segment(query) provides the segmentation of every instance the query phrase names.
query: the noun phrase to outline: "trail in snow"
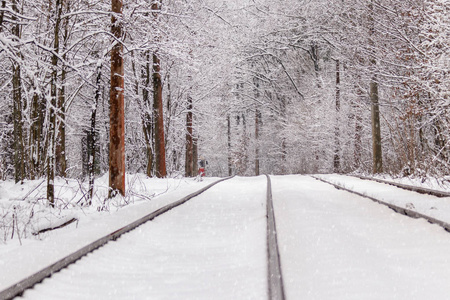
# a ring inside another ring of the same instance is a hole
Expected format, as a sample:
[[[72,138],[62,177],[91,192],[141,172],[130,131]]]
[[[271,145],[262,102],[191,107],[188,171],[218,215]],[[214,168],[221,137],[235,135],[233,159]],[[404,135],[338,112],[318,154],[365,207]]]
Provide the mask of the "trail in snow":
[[[238,178],[219,184],[199,196],[129,233],[124,235],[115,242],[110,243],[39,284],[24,293],[24,299],[198,299],[265,299],[267,294],[266,222],[265,207],[266,178],[261,176],[254,178]]]
[[[446,299],[450,293],[450,269],[446,267],[450,261],[450,234],[438,226],[430,224],[423,220],[412,219],[395,213],[386,207],[347,192],[337,190],[331,186],[306,176],[274,176],[272,182],[274,207],[276,216],[281,260],[287,299]]]

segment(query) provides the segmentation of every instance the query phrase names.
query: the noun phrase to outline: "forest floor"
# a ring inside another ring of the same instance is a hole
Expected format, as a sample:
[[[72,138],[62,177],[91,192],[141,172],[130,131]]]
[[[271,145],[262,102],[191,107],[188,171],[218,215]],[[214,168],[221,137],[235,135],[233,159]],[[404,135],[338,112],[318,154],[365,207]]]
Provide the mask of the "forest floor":
[[[59,299],[63,297],[100,299],[262,299],[266,296],[265,203],[265,176],[244,178],[238,177],[218,185],[192,200],[121,237],[109,253],[117,258],[107,258],[101,249],[45,282],[61,277],[55,288],[39,285],[24,294],[26,299]],[[444,268],[450,261],[450,233],[421,219],[411,219],[364,198],[334,188],[307,175],[272,176],[274,207],[277,224],[281,261],[287,299],[444,299],[450,292],[450,268]],[[95,201],[91,207],[81,207],[78,203],[85,192],[83,185],[76,181],[58,180],[60,205],[50,213],[44,202],[45,186],[39,181],[30,181],[21,185],[0,181],[0,203],[3,210],[2,241],[0,245],[0,290],[91,242],[218,179],[206,178],[202,181],[191,179],[150,179],[143,175],[127,176],[129,191],[128,197],[115,199],[106,209],[103,200],[107,193],[107,176],[97,180]],[[450,223],[450,198],[436,198],[349,176],[331,174],[317,176],[372,197],[416,210]],[[37,231],[66,221],[72,217],[78,220],[63,228],[33,235]],[[131,285],[123,276],[133,277],[136,285]],[[414,184],[431,188],[429,183],[418,182]],[[83,266],[89,266],[89,275],[83,274]],[[145,273],[146,284],[138,277]],[[103,279],[113,277],[117,274],[116,281]]]

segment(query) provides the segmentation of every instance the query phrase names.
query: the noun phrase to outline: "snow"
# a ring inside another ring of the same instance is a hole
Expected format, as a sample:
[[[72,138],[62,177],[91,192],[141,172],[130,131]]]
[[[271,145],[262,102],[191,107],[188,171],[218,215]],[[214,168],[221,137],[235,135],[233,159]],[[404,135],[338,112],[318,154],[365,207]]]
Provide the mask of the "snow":
[[[450,191],[450,184],[449,180],[450,178],[446,177],[436,178],[430,176],[420,177],[409,176],[407,177],[399,177],[395,178],[388,175],[382,174],[375,175],[370,175],[376,178],[392,182],[401,183],[401,184],[410,185],[436,190],[443,191]]]
[[[390,185],[361,179],[350,176],[331,174],[329,175],[318,175],[316,176],[346,188],[359,192],[376,199],[402,207],[414,210],[418,212],[432,217],[445,222],[450,223],[450,197],[440,198],[429,195],[424,195],[414,192],[394,187]]]
[[[171,191],[149,201],[140,201],[117,210],[112,206],[110,211],[97,212],[96,206],[84,210],[82,214],[76,209],[73,209],[79,213],[80,221],[70,227],[40,235],[41,240],[34,240],[30,238],[20,240],[25,245],[21,247],[14,243],[0,244],[0,291],[66,256],[96,240],[127,225],[133,221],[140,218],[201,188],[212,182],[218,178],[209,178],[201,182],[195,182],[191,180],[159,179],[153,179],[142,182],[151,182],[155,188],[153,189],[154,193],[159,193]],[[138,188],[138,184],[135,183],[135,191],[152,191],[151,186]],[[70,193],[70,188],[61,188],[61,194]],[[18,189],[23,193],[25,188],[14,184],[14,188]],[[57,219],[52,215],[46,215],[42,218]],[[12,205],[6,202],[0,204]]]
[[[443,267],[450,262],[450,234],[439,227],[420,219],[412,219],[395,213],[386,207],[352,194],[305,176],[272,177],[274,207],[277,223],[279,247],[287,299],[446,299],[450,292],[450,269]]]
[[[267,299],[266,198],[266,178],[260,177],[237,177],[218,184],[199,196],[128,233],[92,253],[24,293],[23,299]],[[291,175],[287,176],[272,176],[273,199],[286,299],[445,299],[450,293],[450,269],[445,267],[450,261],[450,234],[437,225],[432,225],[422,219],[414,219],[398,214],[384,206],[319,181],[309,176]],[[176,183],[173,179],[160,180],[156,179],[135,180],[135,191],[146,192],[151,200],[138,200],[120,209],[80,215],[79,225],[42,235],[42,240],[25,239],[22,246],[9,243],[0,246],[0,290],[108,233],[121,227],[218,179],[206,178],[203,182],[180,179],[179,186],[167,189],[166,193],[153,197],[152,185],[161,194],[165,185]],[[413,204],[415,209],[434,214],[445,219],[449,200],[410,192],[388,185],[336,174],[318,176],[379,199],[399,205]],[[13,193],[10,189],[7,198],[21,198],[28,193],[26,186],[23,190],[16,185]]]
[[[25,299],[189,299],[265,299],[267,290],[265,216],[265,177],[232,179],[217,186],[179,207],[174,209],[103,247],[68,268],[54,275],[23,295]]]

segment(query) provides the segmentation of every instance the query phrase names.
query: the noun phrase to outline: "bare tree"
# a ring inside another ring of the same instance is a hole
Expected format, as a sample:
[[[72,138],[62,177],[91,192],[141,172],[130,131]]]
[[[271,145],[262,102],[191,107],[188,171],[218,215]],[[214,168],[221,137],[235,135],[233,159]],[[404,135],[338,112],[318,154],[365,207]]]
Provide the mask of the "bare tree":
[[[123,4],[122,0],[112,0],[112,15],[111,20],[112,24],[111,28],[111,32],[115,39],[111,51],[111,75],[110,98],[110,135],[109,158],[109,198],[113,197],[119,193],[124,196],[125,194],[125,141],[124,106],[124,71],[123,48],[122,40],[123,36]]]
[[[335,140],[334,161],[333,159],[334,167],[334,172],[339,174],[340,170],[340,148],[341,148],[340,143],[340,128],[339,130],[340,122],[339,116],[340,110],[340,105],[341,107],[340,100],[340,62],[338,58],[336,61],[336,76],[335,81],[336,85],[335,94],[335,105],[336,113],[335,136]]]
[[[50,99],[49,112],[48,144],[49,146],[47,164],[47,198],[51,206],[54,207],[55,205],[54,189],[55,169],[56,135],[56,117],[57,99],[58,71],[59,41],[60,26],[61,22],[62,6],[61,0],[56,0],[55,5],[55,15],[54,36],[53,53],[51,61],[52,66]]]
[[[153,104],[155,123],[155,152],[156,174],[157,177],[167,177],[165,155],[165,144],[164,123],[163,104],[162,91],[161,68],[161,63],[158,54],[157,49],[153,54]],[[158,15],[161,10],[161,1],[155,0],[152,4],[152,9],[155,22],[156,24]],[[156,40],[160,39],[157,36]]]
[[[375,74],[371,74],[370,90],[372,130],[372,138],[373,160],[373,174],[381,173],[383,169],[382,162],[381,134],[381,130],[379,100],[378,82]],[[373,15],[374,14],[373,1],[369,2],[369,46],[372,46],[372,55],[370,59],[370,64],[372,67],[372,72],[375,72],[376,61],[373,37],[375,32],[375,21]]]
[[[186,177],[190,177],[194,176],[193,171],[194,168],[193,163],[194,146],[193,143],[193,115],[192,108],[193,110],[192,97],[188,95],[188,102],[186,120],[186,144],[185,167],[185,175]]]
[[[17,62],[13,62],[13,71],[12,69],[13,76],[12,80],[13,92],[13,100],[14,136],[14,158],[15,178],[15,182],[23,181],[25,178],[25,155],[23,130],[24,126],[23,113],[22,85],[21,72],[21,65]],[[13,25],[12,32],[16,39],[20,39],[21,26],[17,17],[13,13],[12,17]],[[15,14],[20,12],[17,6],[16,0],[12,0],[12,8]],[[18,51],[16,54],[19,59],[23,56]]]

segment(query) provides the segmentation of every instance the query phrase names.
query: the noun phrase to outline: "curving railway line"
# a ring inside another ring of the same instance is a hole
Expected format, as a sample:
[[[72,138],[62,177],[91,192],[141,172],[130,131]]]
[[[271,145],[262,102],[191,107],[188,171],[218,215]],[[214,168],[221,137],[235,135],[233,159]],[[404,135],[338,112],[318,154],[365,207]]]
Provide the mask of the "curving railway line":
[[[436,269],[442,266],[442,257],[433,252],[436,247],[441,251],[450,253],[450,236],[415,220],[407,221],[403,216],[390,214],[391,210],[415,218],[421,218],[449,230],[449,224],[401,207],[398,207],[317,177],[301,176],[265,176],[250,178],[225,178],[215,182],[198,191],[159,209],[99,239],[0,292],[0,299],[61,299],[62,295],[67,299],[313,299],[406,299],[436,296],[450,292],[446,284],[450,278],[450,270],[436,277]],[[419,285],[425,280],[431,281],[427,286]]]

